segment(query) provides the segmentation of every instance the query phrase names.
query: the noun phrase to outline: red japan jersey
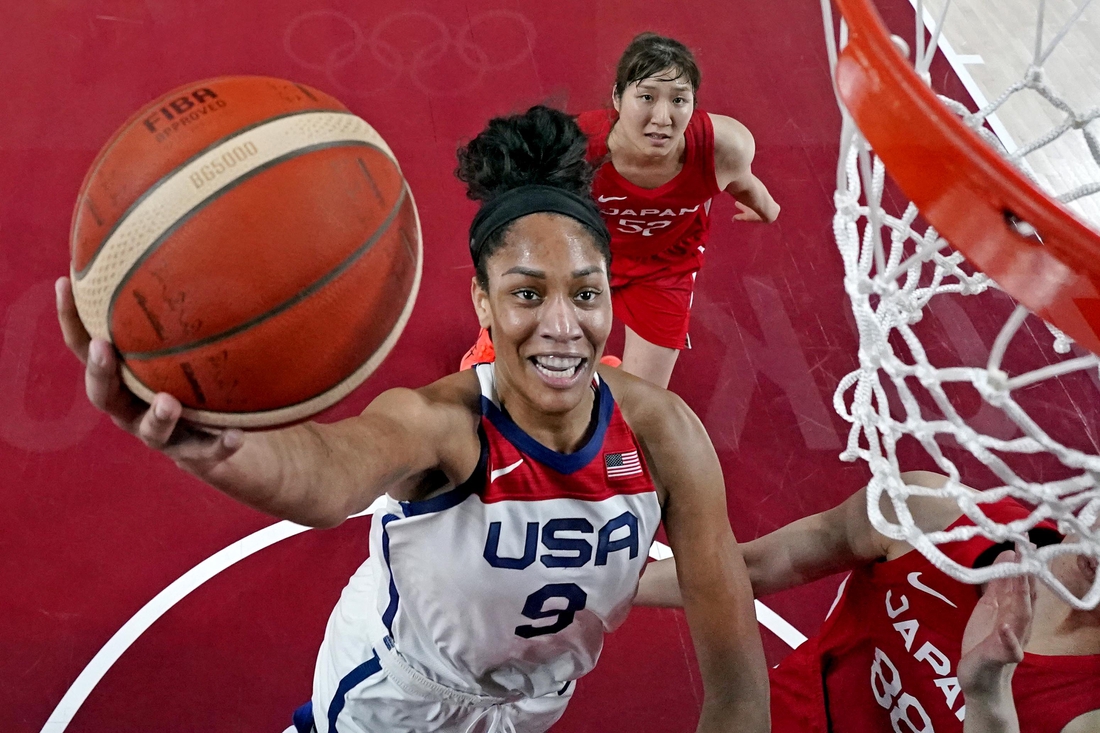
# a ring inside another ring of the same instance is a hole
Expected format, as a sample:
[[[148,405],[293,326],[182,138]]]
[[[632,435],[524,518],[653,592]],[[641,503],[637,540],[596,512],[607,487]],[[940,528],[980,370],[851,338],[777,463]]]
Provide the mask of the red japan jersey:
[[[710,200],[720,192],[716,176],[714,133],[710,117],[705,111],[696,109],[685,131],[686,143],[683,168],[674,178],[657,188],[647,189],[632,183],[619,174],[610,159],[607,138],[618,115],[613,109],[581,113],[577,122],[588,137],[587,160],[597,168],[593,183],[593,195],[612,235],[611,285],[618,286],[628,280],[656,274],[675,274],[696,271],[701,266],[708,233]]]
[[[915,549],[892,561],[873,563],[852,571],[838,590],[838,598],[818,635],[804,643],[771,672],[773,729],[776,733],[813,732],[893,733],[899,730],[919,732],[961,733],[965,714],[963,697],[956,674],[964,629],[979,598],[979,587],[960,582],[935,568],[923,555]],[[944,553],[964,566],[973,566],[979,555],[995,543],[979,535],[969,540],[940,546]],[[1012,499],[981,507],[993,520],[1002,523],[1028,516],[1027,510]],[[951,526],[972,524],[965,516]]]
[[[1066,725],[1079,716],[1100,708],[1100,655],[1066,656],[1053,656],[1025,654],[1024,660],[1018,665],[1012,679],[1013,691],[1021,733],[1060,733]]]

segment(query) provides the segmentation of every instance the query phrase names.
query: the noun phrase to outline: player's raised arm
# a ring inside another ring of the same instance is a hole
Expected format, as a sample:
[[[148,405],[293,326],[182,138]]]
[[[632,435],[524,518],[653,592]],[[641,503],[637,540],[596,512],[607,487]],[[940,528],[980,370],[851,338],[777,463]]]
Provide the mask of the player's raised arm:
[[[892,552],[904,551],[909,546],[891,540],[876,531],[868,518],[866,489],[859,489],[836,507],[795,521],[761,537],[742,544],[741,548],[755,596],[760,597],[792,588],[872,562],[889,558]],[[675,578],[675,557],[647,565],[635,601],[636,605],[675,607],[682,604]],[[946,528],[959,514],[958,506],[951,499],[932,497],[914,497],[911,507],[921,526],[930,530]],[[943,484],[944,476],[924,471],[914,471],[901,474],[907,483],[935,488]],[[888,519],[893,517],[892,508],[885,502],[881,508]]]
[[[127,390],[120,377],[120,364],[109,342],[90,339],[77,315],[68,278],[57,281],[58,317],[66,344],[86,366],[86,390],[91,403],[111,417],[115,424],[173,460],[181,468],[234,498],[270,515],[313,526],[333,526],[366,507],[383,492],[416,482],[429,470],[450,468],[438,447],[447,448],[452,441],[434,440],[434,433],[447,429],[447,420],[455,416],[461,421],[462,411],[438,407],[422,394],[409,390],[392,390],[378,397],[360,416],[328,425],[307,423],[279,430],[247,433],[235,429],[214,433],[200,431],[180,421],[181,403],[168,394],[160,393],[149,406]],[[464,468],[472,471],[477,453],[476,446],[469,452],[474,461]]]
[[[772,223],[778,218],[780,208],[764,184],[753,174],[751,165],[755,155],[755,141],[750,131],[741,123],[727,116],[710,114],[714,130],[716,174],[719,186],[734,198],[741,212],[734,216],[734,220]]]
[[[639,432],[657,485],[667,492],[664,520],[670,544],[678,560],[679,586],[702,677],[705,695],[698,731],[769,731],[769,702],[767,672],[747,571],[728,519],[723,478],[717,456],[701,422],[679,397],[645,384],[644,407],[637,411]]]

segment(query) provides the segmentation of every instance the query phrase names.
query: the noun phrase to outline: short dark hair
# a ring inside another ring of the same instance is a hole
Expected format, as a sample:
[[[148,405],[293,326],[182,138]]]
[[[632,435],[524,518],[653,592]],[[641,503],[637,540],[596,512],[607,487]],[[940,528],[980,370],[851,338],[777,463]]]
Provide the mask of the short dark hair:
[[[526,113],[491,119],[484,130],[457,151],[458,165],[454,175],[467,185],[467,198],[485,203],[510,190],[532,184],[552,186],[589,199],[595,216],[599,214],[591,198],[592,168],[586,160],[587,139],[574,118],[563,112],[541,105],[530,108]],[[486,262],[503,244],[510,226],[505,226],[489,237],[476,253],[475,267],[478,283],[483,289],[488,290]],[[610,245],[603,235],[580,222],[592,236],[593,242],[610,268]]]
[[[1035,546],[1040,548],[1049,545],[1058,544],[1062,542],[1064,538],[1058,531],[1047,527],[1035,527],[1028,531],[1028,538]],[[997,558],[1003,551],[1012,551],[1015,547],[1013,541],[1006,541],[991,546],[978,555],[972,566],[976,569],[992,566]]]
[[[614,94],[620,97],[628,86],[668,69],[672,69],[676,74],[676,78],[685,77],[693,89],[693,94],[697,92],[701,82],[701,73],[691,51],[679,41],[650,32],[645,32],[636,36],[623,52],[617,66]]]

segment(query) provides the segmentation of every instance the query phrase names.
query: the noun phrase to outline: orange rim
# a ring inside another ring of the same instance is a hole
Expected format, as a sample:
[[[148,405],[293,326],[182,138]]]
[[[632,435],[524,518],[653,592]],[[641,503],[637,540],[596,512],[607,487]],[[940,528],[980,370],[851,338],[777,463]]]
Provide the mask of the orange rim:
[[[1096,354],[1100,351],[1100,235],[1075,217],[1067,208],[1042,191],[982,140],[938,100],[890,40],[890,33],[869,0],[835,0],[849,27],[848,45],[839,52],[835,74],[838,93],[848,112],[895,182],[934,228],[971,262],[1029,309]],[[1041,242],[1022,236],[1009,222],[1014,217],[1033,226]]]

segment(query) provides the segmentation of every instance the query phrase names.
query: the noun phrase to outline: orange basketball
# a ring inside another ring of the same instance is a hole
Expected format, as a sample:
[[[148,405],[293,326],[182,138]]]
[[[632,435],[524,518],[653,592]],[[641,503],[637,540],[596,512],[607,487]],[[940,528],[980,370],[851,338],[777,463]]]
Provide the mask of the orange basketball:
[[[371,127],[330,96],[300,84],[265,77],[223,77],[180,87],[149,104],[124,124],[98,155],[84,181],[75,209],[71,236],[73,289],[80,318],[91,335],[110,340],[122,356],[125,384],[146,401],[162,390],[181,400],[186,418],[206,425],[254,428],[298,421],[335,403],[362,382],[390,351],[411,313],[420,278],[423,251],[415,204],[391,149]]]

